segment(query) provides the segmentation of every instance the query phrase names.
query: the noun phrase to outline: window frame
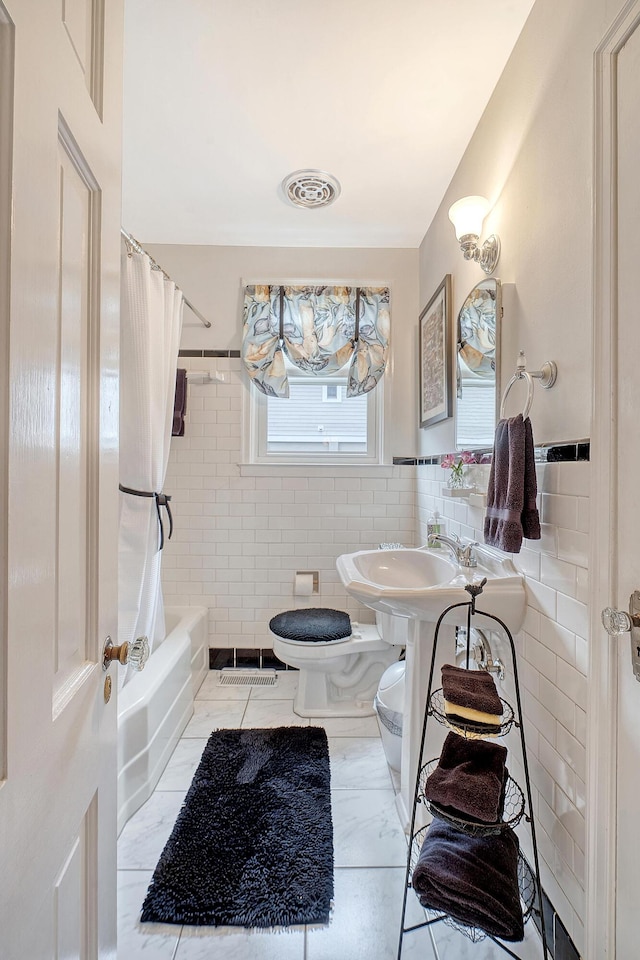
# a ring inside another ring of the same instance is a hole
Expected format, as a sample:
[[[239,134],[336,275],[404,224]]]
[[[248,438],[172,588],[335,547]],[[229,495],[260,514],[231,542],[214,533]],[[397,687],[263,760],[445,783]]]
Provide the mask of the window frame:
[[[275,464],[284,465],[383,465],[384,376],[372,391],[365,395],[367,399],[367,451],[362,453],[351,451],[328,451],[324,453],[313,453],[309,451],[284,451],[280,453],[267,451],[267,410],[268,398],[252,384],[248,382],[250,428],[248,432],[250,439],[247,462],[256,465]],[[289,382],[311,382],[323,386],[333,383],[338,379],[344,379],[348,372],[348,364],[334,374],[324,376],[305,376],[289,371]]]

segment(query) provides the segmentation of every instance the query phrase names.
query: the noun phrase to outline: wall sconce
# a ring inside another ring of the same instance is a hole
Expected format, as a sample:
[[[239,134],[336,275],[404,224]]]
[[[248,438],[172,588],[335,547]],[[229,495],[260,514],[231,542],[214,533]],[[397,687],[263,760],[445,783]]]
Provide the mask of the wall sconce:
[[[495,270],[500,254],[500,241],[497,235],[493,234],[479,247],[479,240],[484,219],[489,210],[489,202],[481,196],[469,196],[459,200],[452,205],[449,210],[449,218],[455,227],[456,235],[466,260],[474,259],[488,276]]]

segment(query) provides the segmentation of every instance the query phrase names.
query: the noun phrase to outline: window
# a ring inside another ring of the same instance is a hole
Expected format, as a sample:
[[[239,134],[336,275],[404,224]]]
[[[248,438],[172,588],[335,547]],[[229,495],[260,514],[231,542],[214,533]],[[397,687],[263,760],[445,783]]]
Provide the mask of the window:
[[[458,353],[458,394],[456,404],[456,442],[459,447],[477,446],[485,446],[489,447],[493,445],[496,423],[495,379],[477,375],[467,366],[461,353]]]
[[[346,397],[347,376],[339,372],[329,377],[312,377],[296,376],[294,368],[289,370],[289,398],[267,397],[255,390],[251,391],[254,446],[252,462],[310,463],[315,462],[379,463],[379,429],[382,406],[382,383],[369,393],[351,398]]]
[[[390,318],[390,296],[388,287],[265,284],[245,286],[242,356],[250,382],[249,401],[245,408],[246,426],[245,456],[250,463],[340,463],[377,464],[382,462],[382,423],[383,401],[382,381],[388,358]]]

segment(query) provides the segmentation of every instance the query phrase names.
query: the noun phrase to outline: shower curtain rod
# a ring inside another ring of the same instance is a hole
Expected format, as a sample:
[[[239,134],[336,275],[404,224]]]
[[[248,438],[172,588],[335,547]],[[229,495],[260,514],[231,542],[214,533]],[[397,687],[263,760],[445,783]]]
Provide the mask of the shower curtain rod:
[[[167,280],[173,280],[166,272],[142,246],[134,237],[121,227],[121,234],[128,246],[137,252],[146,255],[151,262],[153,268],[160,271]],[[206,328],[210,328],[211,324],[193,305],[182,293],[185,305],[196,315]]]

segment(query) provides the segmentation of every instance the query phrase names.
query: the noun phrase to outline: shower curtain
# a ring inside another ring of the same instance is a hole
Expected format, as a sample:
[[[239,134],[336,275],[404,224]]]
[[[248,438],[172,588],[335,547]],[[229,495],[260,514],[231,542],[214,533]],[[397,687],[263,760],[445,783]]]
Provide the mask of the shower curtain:
[[[164,612],[160,577],[162,556],[159,516],[165,509],[158,507],[155,495],[163,493],[170,446],[177,362],[182,322],[183,297],[179,289],[157,269],[153,269],[148,256],[128,250],[123,262],[121,298],[120,475],[120,486],[149,496],[120,492],[119,551],[119,642],[131,641],[140,636],[148,636],[151,651],[161,643],[165,635]],[[129,667],[121,680],[126,683],[132,673]]]

